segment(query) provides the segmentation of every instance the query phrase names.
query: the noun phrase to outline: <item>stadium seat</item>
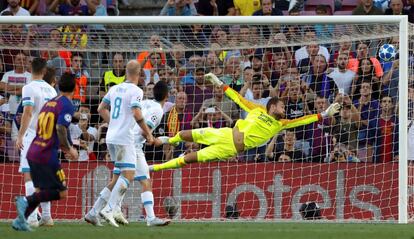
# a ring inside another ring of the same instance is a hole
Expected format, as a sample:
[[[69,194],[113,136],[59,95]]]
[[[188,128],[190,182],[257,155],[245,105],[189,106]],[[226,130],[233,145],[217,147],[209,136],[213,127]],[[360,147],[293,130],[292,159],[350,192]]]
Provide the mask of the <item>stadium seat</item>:
[[[321,5],[328,5],[330,7],[331,11],[332,14],[335,8],[334,0],[307,0],[305,6],[305,10],[308,11],[315,11],[316,7],[316,6]]]
[[[360,2],[360,0],[343,0],[342,3],[342,8],[339,10],[344,11],[353,11]],[[341,15],[343,15],[342,13]]]
[[[335,11],[334,14],[335,15],[352,15],[352,11],[351,10],[345,11],[341,11],[343,10],[339,11]]]

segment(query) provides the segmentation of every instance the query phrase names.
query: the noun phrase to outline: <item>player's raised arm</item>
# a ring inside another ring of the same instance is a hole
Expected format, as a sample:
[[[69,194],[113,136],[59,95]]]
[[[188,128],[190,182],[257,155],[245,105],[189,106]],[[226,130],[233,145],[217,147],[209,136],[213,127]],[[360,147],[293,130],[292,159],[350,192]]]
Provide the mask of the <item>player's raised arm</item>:
[[[213,73],[209,73],[204,76],[205,80],[209,81],[210,82],[214,85],[223,87],[225,95],[228,97],[243,109],[244,111],[249,112],[254,109],[256,108],[260,108],[264,110],[266,110],[263,106],[254,103],[248,100],[247,100],[237,92],[227,85],[224,85]]]
[[[306,125],[323,119],[324,118],[331,117],[338,113],[341,107],[339,103],[332,103],[326,110],[319,114],[308,115],[298,118],[290,120],[279,120],[282,122],[284,130],[285,129],[294,128],[300,126]]]

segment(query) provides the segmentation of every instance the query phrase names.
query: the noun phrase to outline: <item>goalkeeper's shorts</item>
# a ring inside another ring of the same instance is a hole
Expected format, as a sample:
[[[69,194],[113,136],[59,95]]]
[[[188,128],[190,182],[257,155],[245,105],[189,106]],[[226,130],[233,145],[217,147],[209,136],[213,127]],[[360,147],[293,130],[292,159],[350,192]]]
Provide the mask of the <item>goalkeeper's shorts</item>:
[[[222,160],[226,160],[237,155],[237,151],[234,144],[233,137],[233,132],[232,128],[218,128],[220,129],[212,128],[201,128],[192,130],[192,136],[195,143],[206,145],[209,146],[202,149],[197,152],[197,161],[202,162]]]

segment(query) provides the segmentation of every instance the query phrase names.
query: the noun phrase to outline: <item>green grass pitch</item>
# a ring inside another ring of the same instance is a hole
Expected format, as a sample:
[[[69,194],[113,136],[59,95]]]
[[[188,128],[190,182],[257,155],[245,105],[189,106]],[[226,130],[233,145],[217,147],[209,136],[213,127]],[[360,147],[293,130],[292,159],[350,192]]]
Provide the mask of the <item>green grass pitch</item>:
[[[352,224],[348,223],[344,224],[328,223],[282,223],[278,222],[272,223],[237,222],[201,223],[195,223],[177,222],[165,227],[153,228],[149,228],[143,223],[133,223],[126,227],[114,228],[106,224],[106,227],[94,227],[85,223],[57,223],[53,228],[39,228],[32,232],[16,232],[10,227],[10,223],[0,223],[0,238],[9,239],[28,238],[37,239],[68,239],[83,238],[87,239],[126,238],[137,238],[141,239],[146,238],[189,239],[219,238],[228,239],[261,239],[270,238],[297,239],[326,238],[339,239],[343,238],[352,239],[362,238],[387,239],[398,239],[403,238],[414,239],[414,225],[410,224],[406,225],[390,224]]]

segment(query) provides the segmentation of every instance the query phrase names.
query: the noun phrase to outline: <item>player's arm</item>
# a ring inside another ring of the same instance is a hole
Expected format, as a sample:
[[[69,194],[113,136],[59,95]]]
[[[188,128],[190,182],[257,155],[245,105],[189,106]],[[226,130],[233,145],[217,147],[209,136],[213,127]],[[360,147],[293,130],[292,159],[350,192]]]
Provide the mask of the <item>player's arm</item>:
[[[58,124],[56,127],[58,139],[59,139],[60,147],[61,149],[65,154],[66,159],[72,160],[76,160],[79,158],[77,150],[70,144],[69,139],[68,131],[66,126]]]
[[[296,127],[306,125],[321,120],[325,118],[334,116],[337,112],[338,113],[341,107],[339,103],[332,103],[326,110],[321,113],[317,114],[307,115],[296,119],[288,120],[285,119],[281,120],[283,129],[295,128]]]
[[[143,136],[148,140],[146,141],[150,144],[152,144],[154,139],[153,138],[151,131],[147,124],[147,123],[144,118],[141,110],[138,106],[134,106],[132,107],[133,115],[137,123],[141,128],[143,133]]]
[[[110,113],[109,109],[110,103],[109,91],[104,97],[99,105],[97,110],[99,114],[104,120],[105,122],[109,123],[110,119]]]
[[[23,137],[27,130],[29,126],[32,117],[33,111],[34,102],[34,98],[30,88],[26,87],[23,87],[22,94],[23,98],[22,101],[23,111],[20,124],[20,128],[18,134],[16,142],[16,148],[21,149],[19,150],[23,149]]]

